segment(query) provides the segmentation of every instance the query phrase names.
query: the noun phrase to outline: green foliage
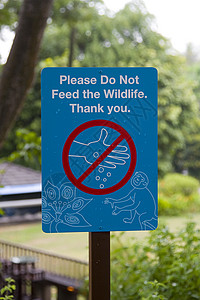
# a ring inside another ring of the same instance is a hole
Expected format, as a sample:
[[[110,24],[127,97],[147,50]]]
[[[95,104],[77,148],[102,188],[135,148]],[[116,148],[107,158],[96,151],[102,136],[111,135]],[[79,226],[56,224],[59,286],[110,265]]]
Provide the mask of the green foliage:
[[[8,158],[8,160],[17,162],[18,163],[24,164],[35,169],[40,169],[41,163],[41,138],[37,136],[35,132],[29,131],[25,129],[20,129],[22,130],[17,130],[16,136],[17,142],[17,150],[12,153]]]
[[[5,26],[5,25],[9,26],[10,29],[13,30],[16,28],[16,23],[18,19],[19,12],[22,2],[22,0],[0,0],[0,12],[1,16],[0,21],[0,28],[1,30],[1,26]]]
[[[35,79],[36,80],[34,86],[30,91],[28,96],[26,100],[22,111],[16,122],[14,127],[9,133],[5,142],[3,149],[1,149],[1,153],[0,156],[2,157],[6,157],[12,153],[18,150],[18,143],[19,139],[17,138],[18,134],[17,132],[24,128],[25,129],[27,130],[35,133],[35,135],[40,136],[41,134],[41,109],[40,86],[40,74],[39,70],[36,71],[38,71],[37,75]]]
[[[106,66],[153,66],[158,68],[159,72],[159,148],[158,156],[159,158],[159,175],[162,176],[173,169],[173,158],[180,146],[184,147],[186,142],[186,136],[190,134],[195,125],[192,121],[196,118],[197,112],[197,101],[192,91],[193,81],[187,78],[185,61],[182,57],[170,54],[170,46],[167,40],[161,35],[152,30],[152,26],[154,22],[154,18],[149,14],[141,1],[134,1],[126,5],[124,9],[111,18],[107,14],[101,15],[93,9],[93,18],[90,19],[86,18],[80,23],[76,25],[76,37],[74,43],[74,55],[73,66],[87,67]],[[66,64],[69,51],[65,51],[66,44],[69,39],[69,30],[66,32],[68,39],[58,39],[57,46],[61,50],[63,45],[63,55],[59,58],[56,56],[48,58],[43,66],[48,66],[51,58],[50,66],[61,66]],[[48,32],[53,30],[55,33],[56,21],[46,30],[45,43],[42,48],[56,40],[48,40]],[[63,31],[65,24],[64,22],[59,32]]]
[[[177,150],[184,147],[186,142],[186,138],[196,126],[194,122],[197,117],[198,109],[197,100],[192,90],[193,82],[188,79],[186,75],[186,69],[184,61],[179,57],[172,57],[168,56],[160,67],[159,70],[160,73],[159,88],[159,144],[158,156],[160,168],[159,169],[161,176],[172,170],[173,159]]]
[[[193,63],[188,66],[187,73],[190,79],[194,81],[195,85],[194,84],[194,89],[195,95],[196,95],[199,102],[200,102],[200,61],[196,61],[198,62]]]
[[[2,208],[0,208],[0,215],[4,215],[4,210],[3,212]]]
[[[199,138],[198,131],[195,131],[198,108],[196,99],[193,92],[194,78],[187,75],[185,59],[177,55],[172,55],[171,47],[167,39],[152,29],[154,24],[154,17],[148,13],[142,1],[138,0],[133,0],[117,13],[111,16],[100,1],[84,0],[56,0],[47,26],[40,54],[35,83],[28,96],[23,110],[1,153],[1,158],[17,150],[16,131],[20,128],[25,128],[40,135],[40,69],[46,66],[64,66],[71,65],[75,67],[92,67],[101,66],[112,67],[153,66],[159,69],[159,154],[159,173],[160,177],[173,170],[173,163],[177,171],[182,171],[184,165],[185,166],[194,174],[199,174],[196,168],[199,157],[198,144]],[[17,16],[17,8],[22,0],[13,1],[9,0],[9,4]],[[190,141],[186,138],[190,136],[192,131],[195,135],[195,140]],[[177,158],[178,152],[181,148],[181,159]],[[188,149],[189,153],[183,155],[183,149]],[[191,161],[195,152],[195,162]],[[187,159],[188,167],[184,164]],[[179,161],[182,166],[177,166]],[[5,5],[4,11],[8,10]]]
[[[180,174],[167,174],[159,183],[159,214],[164,215],[178,215],[184,213],[195,212],[200,211],[200,197],[198,193],[199,183],[195,178],[189,176],[185,176]]]
[[[162,195],[159,195],[158,203],[159,215],[166,216],[176,216],[184,214],[195,213],[200,211],[200,202],[199,195],[195,195],[188,197],[184,197],[181,195],[175,195],[171,197],[166,197],[161,194]]]
[[[15,280],[14,280],[11,278],[7,278],[5,279],[6,283],[5,285],[2,289],[1,287],[0,293],[1,297],[0,295],[0,300],[9,300],[14,299],[13,292],[14,292],[16,288],[15,284]]]
[[[0,216],[5,214],[4,213],[4,212],[2,208],[0,208]],[[4,170],[0,170],[0,176],[3,172],[4,174]],[[0,189],[1,188],[4,186],[0,185]]]
[[[162,227],[151,233],[148,237],[146,241],[141,244],[131,239],[128,245],[124,246],[120,237],[114,237],[116,246],[112,254],[112,293],[111,299],[116,300],[120,299],[127,300],[166,299],[175,300],[179,299],[184,300],[200,299],[200,269],[199,262],[200,240],[200,231],[195,229],[195,224],[189,223],[182,232],[174,233],[170,232],[167,227]]]
[[[188,170],[189,174],[199,179],[200,181],[200,153],[199,149],[200,141],[200,118],[198,119],[197,119],[195,123],[196,125],[194,130],[187,136],[186,141],[186,145],[182,154],[182,156],[179,162],[183,163],[182,164],[182,169],[184,169]]]
[[[181,194],[185,196],[189,196],[193,194],[198,192],[199,184],[198,180],[189,176],[185,176],[180,174],[173,173],[175,174],[169,174],[164,177],[164,179],[161,184],[161,191],[167,196],[172,196],[175,194]]]
[[[197,109],[198,115],[193,117],[193,123],[194,125],[192,129],[185,137],[185,145],[181,145],[175,154],[173,161],[175,168],[176,172],[180,172],[187,169],[190,175],[200,179],[200,153],[199,149],[200,139],[200,111],[198,107]],[[190,64],[187,69],[187,73],[189,78],[194,82],[193,86],[193,90],[199,104],[200,104],[200,63],[192,61],[192,56]],[[193,59],[196,57],[193,55]]]
[[[195,50],[196,47],[191,43],[188,43],[186,48],[185,55],[187,62],[187,63],[189,66],[193,66],[196,62],[198,62],[200,57],[199,56],[199,52],[196,48]]]

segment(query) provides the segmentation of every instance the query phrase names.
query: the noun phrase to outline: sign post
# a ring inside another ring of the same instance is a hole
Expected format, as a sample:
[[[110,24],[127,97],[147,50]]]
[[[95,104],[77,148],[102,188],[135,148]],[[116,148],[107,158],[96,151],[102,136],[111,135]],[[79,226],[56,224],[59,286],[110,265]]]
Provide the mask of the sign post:
[[[110,231],[130,231],[153,230],[157,228],[158,219],[157,210],[157,70],[151,67],[141,68],[131,68],[45,68],[42,72],[42,202],[42,225],[43,231],[48,233],[69,232],[89,232],[90,269],[90,300],[109,299],[110,291]]]
[[[89,300],[110,300],[110,232],[90,232],[89,235]]]

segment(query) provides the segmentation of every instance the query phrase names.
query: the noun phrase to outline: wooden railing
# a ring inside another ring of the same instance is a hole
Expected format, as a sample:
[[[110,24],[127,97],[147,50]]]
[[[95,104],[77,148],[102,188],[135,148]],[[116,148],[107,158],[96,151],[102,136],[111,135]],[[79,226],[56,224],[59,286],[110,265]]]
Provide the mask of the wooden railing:
[[[61,276],[65,276],[74,279],[80,280],[88,275],[88,263],[78,260],[71,259],[67,257],[50,253],[47,251],[43,251],[24,246],[9,242],[0,240],[0,258],[3,259],[9,260],[13,257],[18,256],[31,256],[37,258],[36,264],[36,268],[46,271],[46,272]]]

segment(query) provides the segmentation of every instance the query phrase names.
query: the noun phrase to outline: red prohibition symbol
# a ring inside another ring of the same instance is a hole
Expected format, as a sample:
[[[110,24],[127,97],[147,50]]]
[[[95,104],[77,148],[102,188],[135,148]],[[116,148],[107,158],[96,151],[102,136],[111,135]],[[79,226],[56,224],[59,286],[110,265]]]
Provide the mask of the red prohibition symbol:
[[[93,120],[82,124],[75,129],[68,137],[63,148],[62,158],[63,166],[65,172],[68,178],[77,188],[86,193],[96,195],[103,195],[112,193],[118,190],[124,186],[128,182],[132,175],[135,169],[137,158],[137,154],[135,145],[130,135],[124,128],[117,124],[111,121],[105,120]],[[85,130],[97,126],[103,126],[111,128],[115,130],[120,133],[120,136],[108,147],[82,175],[78,178],[75,177],[70,167],[69,160],[69,152],[72,144],[75,139],[79,134]],[[101,162],[115,149],[118,144],[124,140],[125,139],[130,149],[131,159],[130,163],[129,168],[125,176],[119,182],[112,186],[104,189],[98,189],[89,187],[83,184],[83,181],[92,173],[94,169],[98,167]]]

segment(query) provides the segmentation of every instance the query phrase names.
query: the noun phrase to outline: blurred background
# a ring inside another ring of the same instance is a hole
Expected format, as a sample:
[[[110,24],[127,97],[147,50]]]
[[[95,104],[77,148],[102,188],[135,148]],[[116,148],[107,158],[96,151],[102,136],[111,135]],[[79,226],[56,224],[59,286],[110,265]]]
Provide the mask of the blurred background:
[[[5,201],[27,199],[40,199],[41,135],[40,100],[40,70],[45,67],[132,67],[136,66],[147,67],[152,66],[157,68],[159,73],[159,144],[158,155],[159,177],[159,228],[153,233],[114,233],[112,241],[112,299],[153,299],[178,299],[200,299],[199,233],[200,217],[200,88],[200,42],[199,35],[200,21],[199,16],[200,4],[198,0],[184,1],[134,0],[130,1],[64,0],[47,1],[40,10],[29,5],[30,0],[0,0],[0,70],[1,74],[0,123],[1,138],[0,159],[1,199],[5,206],[1,206],[0,235],[1,240],[52,252],[57,255],[63,255],[88,262],[88,234],[55,234],[47,235],[41,232],[40,213],[40,202],[35,202],[28,207],[7,207]],[[31,35],[26,28],[26,16],[31,16]],[[27,46],[31,38],[38,46],[31,51]],[[18,35],[18,45],[10,50],[16,31]],[[42,25],[36,18],[43,14],[42,10],[47,11]],[[16,191],[17,186],[26,186],[27,190]],[[58,293],[53,290],[51,299],[56,299]],[[87,295],[87,284],[86,282],[82,294]],[[11,113],[7,106],[6,102],[13,108]],[[31,57],[36,59],[30,64]],[[34,22],[40,25],[34,27]],[[9,187],[9,191],[4,188]]]

